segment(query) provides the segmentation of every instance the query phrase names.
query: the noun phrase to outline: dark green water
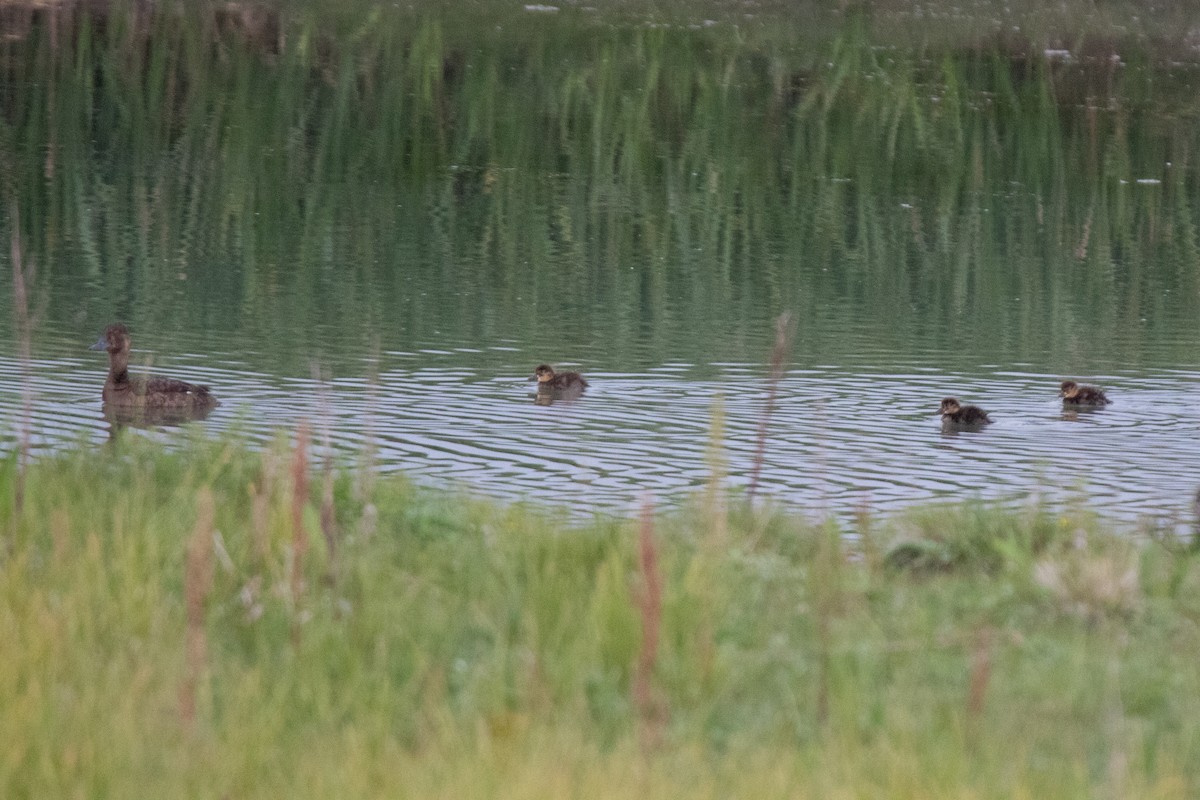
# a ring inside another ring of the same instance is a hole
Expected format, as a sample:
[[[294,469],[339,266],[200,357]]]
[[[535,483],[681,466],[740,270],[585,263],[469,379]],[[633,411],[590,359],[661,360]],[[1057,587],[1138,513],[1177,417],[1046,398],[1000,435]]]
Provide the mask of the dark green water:
[[[161,14],[9,18],[0,52],[0,160],[5,240],[18,222],[28,261],[34,262],[33,441],[42,450],[109,436],[99,403],[104,361],[84,350],[110,320],[130,324],[138,358],[156,370],[209,383],[225,402],[202,426],[263,439],[303,418],[322,420],[334,445],[349,455],[374,442],[382,469],[404,469],[420,480],[591,508],[628,508],[645,489],[672,501],[704,481],[713,402],[722,397],[731,484],[747,482],[777,314],[792,311],[797,323],[764,466],[764,489],[785,504],[837,512],[955,496],[1081,498],[1121,519],[1184,519],[1200,477],[1195,383],[1200,374],[1200,256],[1197,235],[1200,58],[1182,37],[1178,9],[1060,13],[965,4],[932,19],[883,3],[853,14],[837,4],[716,8],[683,3],[657,8],[628,3],[613,11],[474,6],[454,17],[373,7],[220,17]],[[14,309],[0,303],[0,426],[11,449],[21,410]],[[526,379],[541,361],[583,369],[593,387],[575,404],[535,405]],[[984,433],[942,436],[934,412],[948,393],[985,406],[998,421]],[[1101,413],[1065,418],[1055,393],[1064,376],[1106,385],[1117,402]],[[12,263],[3,249],[0,291],[12,298]]]

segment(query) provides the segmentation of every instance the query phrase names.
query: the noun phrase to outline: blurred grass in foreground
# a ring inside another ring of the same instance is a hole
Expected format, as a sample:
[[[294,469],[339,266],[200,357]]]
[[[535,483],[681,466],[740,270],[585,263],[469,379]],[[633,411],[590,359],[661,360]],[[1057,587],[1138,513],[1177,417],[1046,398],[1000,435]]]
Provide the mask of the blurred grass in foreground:
[[[573,527],[549,513],[424,491],[350,467],[325,476],[287,440],[256,454],[233,442],[198,440],[173,452],[139,440],[31,464],[20,516],[12,506],[15,458],[0,464],[0,638],[0,795],[7,797],[729,797],[1193,797],[1200,789],[1200,569],[1188,549],[1136,543],[1107,533],[1087,516],[966,506],[932,508],[847,531],[716,499],[716,486],[695,510]]]

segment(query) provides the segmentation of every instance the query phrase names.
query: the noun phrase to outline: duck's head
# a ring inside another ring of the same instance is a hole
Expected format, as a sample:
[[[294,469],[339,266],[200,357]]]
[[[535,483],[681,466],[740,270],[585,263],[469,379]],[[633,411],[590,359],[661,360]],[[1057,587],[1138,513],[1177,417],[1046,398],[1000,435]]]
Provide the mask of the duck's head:
[[[545,383],[550,381],[554,378],[555,373],[552,367],[546,364],[542,364],[535,368],[535,378],[540,383]]]
[[[940,415],[943,416],[951,415],[957,413],[961,408],[959,401],[955,398],[951,397],[947,397],[942,400],[940,406]]]
[[[120,322],[108,326],[99,340],[88,349],[96,351],[107,351],[112,354],[127,351],[130,347],[130,337],[126,326]]]
[[[1068,400],[1074,398],[1079,392],[1079,387],[1077,383],[1070,380],[1062,381],[1060,388],[1060,397]]]

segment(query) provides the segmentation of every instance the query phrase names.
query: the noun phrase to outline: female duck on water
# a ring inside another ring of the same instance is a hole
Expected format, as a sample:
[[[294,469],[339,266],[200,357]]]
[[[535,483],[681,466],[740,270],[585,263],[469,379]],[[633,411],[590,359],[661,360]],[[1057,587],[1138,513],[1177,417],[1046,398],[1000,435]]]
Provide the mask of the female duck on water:
[[[210,410],[218,404],[217,398],[210,393],[208,387],[171,378],[155,376],[131,376],[128,371],[131,340],[126,325],[119,323],[109,325],[101,338],[88,349],[109,352],[110,367],[102,394],[105,405],[121,409],[188,412],[202,412]]]

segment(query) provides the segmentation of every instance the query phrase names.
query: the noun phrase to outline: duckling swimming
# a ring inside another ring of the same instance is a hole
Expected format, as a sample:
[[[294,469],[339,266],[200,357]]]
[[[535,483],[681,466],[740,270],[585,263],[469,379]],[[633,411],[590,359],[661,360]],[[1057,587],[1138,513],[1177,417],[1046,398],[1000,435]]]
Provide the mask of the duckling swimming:
[[[940,414],[943,426],[949,428],[966,429],[979,428],[992,422],[987,413],[977,406],[970,405],[962,406],[958,400],[952,397],[942,399],[940,406]]]
[[[1084,406],[1101,407],[1111,403],[1102,390],[1094,386],[1080,385],[1074,381],[1068,380],[1062,382],[1059,395],[1063,400],[1063,405],[1080,407]]]
[[[574,389],[580,391],[588,385],[587,381],[577,372],[565,372],[557,373],[550,365],[542,364],[535,369],[535,377],[538,383],[538,391],[565,391]]]
[[[109,352],[110,368],[101,394],[107,409],[160,411],[185,413],[204,413],[219,404],[217,398],[211,394],[207,386],[194,384],[171,378],[156,376],[130,376],[128,366],[131,340],[125,324],[116,323],[108,326],[101,338],[88,349]]]

